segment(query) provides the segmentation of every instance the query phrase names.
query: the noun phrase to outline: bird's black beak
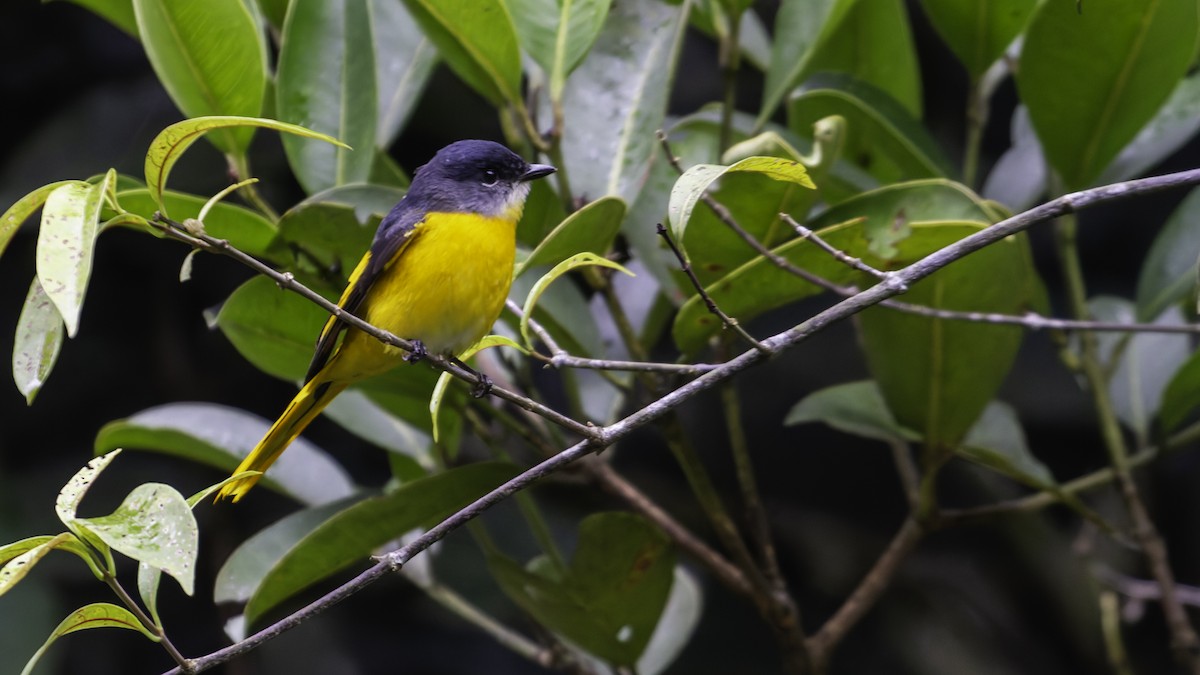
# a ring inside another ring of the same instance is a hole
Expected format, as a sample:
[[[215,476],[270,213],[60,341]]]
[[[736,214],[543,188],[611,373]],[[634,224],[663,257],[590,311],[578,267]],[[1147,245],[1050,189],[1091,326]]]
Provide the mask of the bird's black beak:
[[[526,182],[540,178],[556,172],[556,168],[550,165],[538,164],[531,164],[523,174],[519,177],[519,181]]]

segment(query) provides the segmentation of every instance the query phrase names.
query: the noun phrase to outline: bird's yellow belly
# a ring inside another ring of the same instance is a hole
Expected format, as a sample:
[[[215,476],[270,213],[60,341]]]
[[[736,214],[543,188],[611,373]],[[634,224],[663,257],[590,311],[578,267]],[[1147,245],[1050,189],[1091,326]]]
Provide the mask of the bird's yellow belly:
[[[511,284],[515,250],[515,222],[465,214],[439,215],[418,227],[423,228],[394,264],[396,268],[379,275],[363,302],[362,319],[402,338],[420,340],[431,354],[458,355],[488,333],[501,312]],[[404,353],[356,330],[349,328],[337,356],[353,352],[354,358],[342,360],[334,379],[362,377],[384,371],[394,365]]]

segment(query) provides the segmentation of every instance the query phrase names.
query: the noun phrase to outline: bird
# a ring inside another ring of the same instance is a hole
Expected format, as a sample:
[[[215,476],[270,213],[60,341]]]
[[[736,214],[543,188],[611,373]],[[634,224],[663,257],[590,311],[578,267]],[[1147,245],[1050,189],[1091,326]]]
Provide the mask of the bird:
[[[426,164],[417,169],[405,195],[381,221],[370,246],[350,276],[337,305],[343,310],[414,344],[411,352],[389,345],[331,315],[317,339],[314,355],[300,390],[263,437],[232,474],[266,470],[338,394],[356,382],[432,353],[457,361],[457,357],[485,336],[498,318],[510,290],[514,266],[517,225],[533,180],[555,173],[555,166],[529,163],[502,144],[485,140],[461,140],[441,148]],[[260,480],[262,473],[227,481],[215,499],[239,501]],[[486,377],[477,373],[476,397],[485,395],[491,386]]]

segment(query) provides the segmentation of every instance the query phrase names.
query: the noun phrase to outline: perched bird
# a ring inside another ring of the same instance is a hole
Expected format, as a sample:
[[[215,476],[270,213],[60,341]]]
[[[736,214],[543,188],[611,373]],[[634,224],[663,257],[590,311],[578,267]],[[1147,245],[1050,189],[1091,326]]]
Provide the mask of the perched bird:
[[[355,382],[390,369],[402,361],[414,361],[428,352],[454,358],[485,336],[499,316],[510,289],[514,264],[516,227],[532,182],[557,170],[550,165],[530,164],[501,144],[480,140],[462,140],[442,148],[428,163],[418,169],[406,194],[381,222],[368,251],[355,268],[337,305],[389,333],[418,343],[411,354],[368,335],[331,316],[321,332],[303,387],[262,439],[234,472],[265,471],[335,396]],[[226,483],[216,498],[239,500],[261,478],[257,475]],[[486,377],[479,376],[480,387],[487,387]]]

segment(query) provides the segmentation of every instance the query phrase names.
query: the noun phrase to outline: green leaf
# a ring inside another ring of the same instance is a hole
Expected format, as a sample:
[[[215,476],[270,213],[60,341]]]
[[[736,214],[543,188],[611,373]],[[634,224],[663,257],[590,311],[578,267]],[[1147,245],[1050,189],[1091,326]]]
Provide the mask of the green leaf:
[[[1175,372],[1162,394],[1159,410],[1159,419],[1162,430],[1167,433],[1174,431],[1200,406],[1200,350],[1192,354]]]
[[[69,0],[74,4],[84,7],[104,18],[114,25],[122,30],[135,39],[139,38],[139,34],[133,7],[132,0]]]
[[[1156,113],[1191,63],[1197,39],[1197,3],[1192,0],[1088,0],[1086,11],[1080,12],[1069,2],[1042,2],[1026,32],[1017,84],[1021,98],[1025,102],[1048,159],[1069,191],[1090,185],[1117,154]]]
[[[846,144],[844,155],[884,184],[900,180],[952,175],[953,169],[936,142],[925,128],[906,110],[886,93],[870,85],[840,74],[829,74],[812,78],[788,100],[788,123],[793,132],[803,137],[811,137],[813,125],[825,118],[836,115],[846,119]]]
[[[101,202],[103,191],[101,186],[78,182],[72,182],[61,186],[50,193],[43,208],[36,255],[37,261],[38,279],[45,293],[54,303],[65,324],[69,336],[73,337],[76,333],[92,265],[95,240],[98,233]]]
[[[541,295],[554,281],[572,270],[580,267],[593,265],[611,268],[632,276],[634,274],[619,264],[589,252],[584,252],[570,257],[556,265],[539,279],[533,286],[525,300],[520,325],[520,332],[526,345],[532,349],[533,343],[529,326],[529,321]]]
[[[437,62],[437,51],[432,42],[424,36],[402,3],[391,0],[370,0],[372,40],[375,51],[376,85],[378,89],[378,107],[375,148],[386,149],[393,143],[417,105]]]
[[[634,201],[644,181],[652,159],[660,150],[654,131],[662,129],[675,71],[675,65],[687,24],[688,2],[677,8],[660,2],[642,3],[619,2],[614,4],[595,44],[574,75],[566,83],[562,98],[564,119],[572,121],[563,129],[562,150],[565,160],[560,168],[569,176],[575,196],[584,196],[589,200],[608,195],[620,196],[627,204]],[[548,103],[541,108],[541,119],[553,119]]]
[[[1170,216],[1155,238],[1142,264],[1137,286],[1137,318],[1141,321],[1148,321],[1161,314],[1168,307],[1190,299],[1194,296],[1197,277],[1197,261],[1200,256],[1200,228],[1194,226],[1200,216],[1200,189],[1192,189]]]
[[[453,377],[449,372],[442,372],[439,376],[430,399],[429,406],[434,443],[439,440],[439,431],[438,418],[444,396]],[[492,347],[503,346],[514,348],[526,355],[530,352],[509,338],[501,335],[487,335],[474,345],[457,357],[464,362],[479,352]]]
[[[671,192],[668,210],[668,215],[676,240],[685,241],[686,230],[696,204],[715,181],[739,172],[748,173],[782,183],[794,183],[810,189],[816,189],[803,164],[797,161],[774,157],[749,157],[729,166],[702,164],[690,167],[676,182]],[[765,199],[760,190],[752,190],[756,198],[778,204],[776,200]]]
[[[29,193],[10,206],[0,217],[0,255],[2,255],[7,246],[22,224],[39,209],[43,207],[49,195],[62,186],[72,184],[79,184],[79,181],[60,181],[45,185]]]
[[[35,537],[6,547],[13,555],[6,554],[4,565],[0,570],[0,595],[5,594],[21,581],[36,564],[50,552],[69,539],[74,539],[70,533],[61,533],[52,537]]]
[[[653,675],[664,672],[675,660],[692,638],[702,615],[704,593],[700,585],[684,566],[676,565],[673,572],[670,594],[649,642],[636,664],[636,672],[642,675]]]
[[[542,560],[535,560],[528,569],[498,554],[488,556],[488,565],[505,593],[544,626],[613,665],[630,666],[636,663],[648,644],[669,596],[673,579],[674,555],[666,536],[641,517],[633,514],[609,512],[590,515],[581,522],[577,547],[569,567],[561,577]]]
[[[893,260],[910,260],[927,254],[991,221],[983,201],[960,184],[937,179],[892,185],[863,194],[832,207],[807,224],[830,244],[851,256],[862,258],[877,268],[891,266]],[[778,267],[762,256],[757,256],[705,286],[707,292],[725,313],[743,322],[767,311],[821,292],[824,290]],[[818,276],[837,283],[871,283],[809,241],[795,238],[772,249],[775,253]],[[672,329],[676,345],[686,354],[696,354],[713,334],[721,329],[721,322],[711,314],[698,294],[687,301],[680,309]],[[715,252],[701,257],[694,252],[699,244],[688,242],[698,260],[711,260]],[[718,251],[716,244],[708,244],[708,251]],[[975,221],[973,225],[953,221]]]
[[[929,318],[874,306],[860,314],[859,328],[867,363],[899,424],[921,432],[928,447],[954,448],[980,416],[1009,371],[1024,334],[1019,327]],[[955,262],[913,285],[904,296],[904,302],[938,309],[1019,314],[1026,310],[1034,300],[1037,282],[1025,238],[1010,238],[977,252],[969,258]],[[962,228],[970,225],[933,226],[952,236],[967,234]]]
[[[267,277],[258,276],[250,279],[235,290],[221,307],[216,319],[216,324],[242,356],[258,368],[273,376],[294,382],[302,378],[311,360],[315,342],[329,316],[327,312],[301,296],[283,290]]]
[[[279,223],[279,234],[282,239],[303,248],[306,254],[317,258],[324,267],[343,270],[343,274],[348,274],[368,248],[380,221],[404,195],[404,191],[396,188],[369,184],[356,184],[336,187],[316,194],[295,205],[281,216]]]
[[[368,495],[360,494],[324,504],[310,507],[294,512],[264,528],[243,542],[225,561],[218,572],[214,585],[213,598],[214,603],[244,603],[249,599],[275,564],[325,521],[364,499]]]
[[[588,299],[576,284],[562,283],[544,287],[533,316],[551,335],[560,345],[570,353],[583,356],[598,356],[607,353],[595,318],[590,310]],[[525,300],[532,292],[538,280],[530,273],[515,279],[508,299],[523,305]],[[515,329],[519,329],[520,320],[506,309],[501,316]]]
[[[543,239],[533,252],[516,266],[514,278],[534,267],[555,265],[574,254],[584,252],[603,254],[608,251],[625,217],[626,205],[620,198],[609,196],[593,201],[570,215]]]
[[[34,667],[54,641],[67,634],[81,630],[106,627],[121,628],[138,631],[154,642],[161,640],[143,626],[134,615],[122,607],[108,603],[93,603],[76,610],[59,624],[47,640],[27,663],[20,675],[29,675]]]
[[[860,0],[852,5],[826,38],[821,41],[811,59],[809,66],[812,72],[833,72],[846,74],[858,81],[874,86],[897,102],[914,118],[920,119],[922,111],[922,91],[919,66],[908,17],[903,0]]]
[[[762,128],[791,90],[811,72],[811,62],[818,49],[833,34],[852,8],[860,0],[782,0],[775,22],[775,33],[770,62],[764,85],[763,97],[756,128]]]
[[[432,41],[447,64],[465,83],[498,108],[506,104],[522,106],[520,53],[515,26],[503,0],[404,0],[407,8],[428,39]]]
[[[162,576],[162,570],[152,566],[144,561],[139,561],[137,575],[137,584],[139,595],[148,612],[151,619],[155,624],[161,627],[162,623],[157,607],[157,598]]]
[[[1056,490],[1058,485],[1048,467],[1033,456],[1029,449],[1021,426],[1014,410],[1006,404],[994,401],[989,403],[965,437],[962,444],[956,451],[960,456],[998,472],[1031,487],[1046,490]]]
[[[132,490],[119,507],[110,515],[76,520],[115,550],[172,576],[178,581],[186,594],[193,595],[195,569],[198,552],[198,527],[190,508],[181,494],[171,486],[159,483],[145,483]]]
[[[267,49],[262,32],[242,0],[210,0],[200,4],[187,0],[132,0],[141,41],[158,78],[184,115],[191,118],[214,115],[258,116],[262,113],[267,77]],[[253,134],[247,129],[224,128],[210,139],[225,154],[244,155]]]
[[[64,337],[64,325],[58,310],[44,291],[36,277],[32,282],[18,320],[14,341],[12,365],[13,377],[18,389],[25,397],[27,404],[31,405],[35,397],[47,380],[59,354]]]
[[[1024,29],[1039,0],[976,0],[972,2],[962,2],[958,0],[922,0],[922,4],[933,26],[965,68],[970,78],[977,81],[988,68],[1003,55],[1004,51]]]
[[[753,11],[744,11],[740,17],[738,43],[744,61],[758,70],[765,72],[769,68],[772,45],[772,40],[761,18]],[[714,8],[710,2],[693,3],[689,18],[691,26],[720,42],[723,35],[728,35],[730,27],[724,17],[715,22],[713,16]]]
[[[144,167],[146,182],[151,194],[166,214],[163,196],[170,171],[181,156],[195,141],[211,131],[239,127],[261,127],[309,138],[314,138],[343,147],[349,147],[335,138],[295,125],[268,119],[236,116],[211,116],[185,120],[169,126],[159,133],[151,143],[146,156]]]
[[[1151,420],[1157,415],[1165,390],[1178,371],[1188,360],[1192,350],[1189,335],[1173,333],[1130,333],[1096,333],[1097,346],[1101,357],[1111,374],[1108,383],[1112,405],[1119,419],[1132,430],[1142,443],[1150,443]],[[1108,296],[1099,296],[1089,300],[1089,312],[1096,320],[1120,323],[1133,323],[1137,321],[1134,304],[1125,299]],[[1170,307],[1151,322],[1157,325],[1184,325],[1184,320],[1179,307]]]
[[[211,207],[204,221],[205,231],[211,236],[228,241],[233,246],[251,255],[264,256],[275,253],[271,246],[276,234],[276,226],[254,211],[238,205],[222,201]],[[163,205],[179,221],[197,217],[206,200],[190,194],[168,191],[159,196]],[[154,197],[146,187],[119,191],[117,196],[125,210],[149,217],[158,207]]]
[[[122,451],[118,448],[94,458],[78,471],[59,492],[56,499],[55,510],[61,522],[69,528],[76,519],[76,513],[79,504],[89,488],[98,476]]]
[[[436,449],[431,435],[426,428],[409,422],[407,418],[420,414],[415,410],[403,416],[394,413],[364,393],[360,390],[351,389],[338,395],[326,408],[323,414],[336,422],[343,428],[361,438],[392,453],[410,457],[423,469],[432,470],[437,466]],[[404,404],[409,404],[411,400],[404,398]]]
[[[1119,153],[1097,180],[1098,185],[1119,182],[1143,175],[1169,157],[1191,140],[1200,128],[1200,73],[1192,73],[1181,80],[1157,113]]]
[[[233,469],[267,431],[269,424],[266,420],[237,409],[208,403],[174,403],[149,408],[126,418],[108,423],[98,433],[95,442],[95,452],[102,452],[115,447],[150,450],[177,456],[228,471]],[[323,503],[342,498],[354,491],[354,486],[344,470],[323,451],[302,437],[293,442],[263,479],[265,484],[303,503],[310,504]]]
[[[784,424],[790,426],[813,422],[820,422],[848,434],[889,442],[902,442],[919,440],[920,435],[899,425],[890,411],[876,382],[872,380],[867,380],[831,386],[808,395],[791,408],[784,419]]]
[[[555,101],[560,99],[567,78],[580,63],[596,39],[607,17],[612,0],[509,0],[508,4],[521,45],[548,76],[550,100]]]
[[[312,193],[338,185],[368,181],[374,160],[378,107],[373,39],[368,5],[360,0],[292,0],[285,22],[279,59],[276,92],[276,109],[280,119],[336,136],[354,148],[330,145],[299,136],[284,136],[283,142],[290,166],[306,192]]]
[[[356,562],[362,563],[376,549],[417,527],[430,526],[449,516],[513,476],[516,468],[504,462],[485,462],[452,469],[407,483],[386,494],[365,499],[329,518],[280,557],[256,586],[245,609],[246,623],[253,624],[266,612],[304,588]]]

